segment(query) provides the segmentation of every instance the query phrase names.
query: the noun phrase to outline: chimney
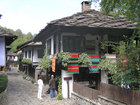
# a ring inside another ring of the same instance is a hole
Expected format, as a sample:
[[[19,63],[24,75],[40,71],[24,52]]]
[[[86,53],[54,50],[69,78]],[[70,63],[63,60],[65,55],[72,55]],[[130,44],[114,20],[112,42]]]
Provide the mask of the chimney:
[[[84,1],[80,4],[82,4],[82,12],[87,11],[91,9],[91,2],[89,1]]]

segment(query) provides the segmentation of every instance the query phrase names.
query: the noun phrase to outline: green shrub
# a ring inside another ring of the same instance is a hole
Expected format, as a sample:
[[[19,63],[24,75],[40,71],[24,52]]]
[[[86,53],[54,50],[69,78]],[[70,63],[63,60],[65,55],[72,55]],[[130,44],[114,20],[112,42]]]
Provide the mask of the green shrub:
[[[22,63],[32,64],[31,63],[33,62],[29,59],[24,58],[22,61]]]
[[[70,57],[68,52],[64,53],[62,61],[62,66],[67,67],[68,64],[70,60],[69,59]]]
[[[39,67],[46,69],[49,69],[52,65],[51,64],[52,62],[50,57],[49,56],[48,51],[49,50],[45,49],[43,58],[41,60],[39,63]]]
[[[64,99],[63,98],[62,93],[61,89],[62,91],[62,78],[60,77],[57,79],[59,80],[58,91],[57,99],[60,100]]]
[[[89,57],[88,54],[84,53],[83,53],[79,55],[78,62],[79,64],[86,65],[89,67],[93,66],[92,65],[92,62]]]
[[[35,83],[35,79],[33,77],[31,80],[32,83]]]
[[[58,60],[61,61],[62,61],[63,57],[63,52],[59,52],[61,53],[58,53]]]
[[[23,79],[26,79],[27,75],[25,73],[23,76]]]
[[[7,75],[3,74],[0,74],[0,93],[4,91],[7,87],[8,80]]]
[[[59,93],[57,96],[58,101],[59,100],[62,100],[63,99],[62,94]]]

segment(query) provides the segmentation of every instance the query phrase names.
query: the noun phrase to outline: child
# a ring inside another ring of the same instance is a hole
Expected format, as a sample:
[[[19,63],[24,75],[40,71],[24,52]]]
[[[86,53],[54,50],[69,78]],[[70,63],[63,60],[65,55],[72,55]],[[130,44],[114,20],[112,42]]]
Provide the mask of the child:
[[[41,76],[39,76],[38,83],[38,97],[36,98],[42,99],[42,90],[44,85],[42,80]]]

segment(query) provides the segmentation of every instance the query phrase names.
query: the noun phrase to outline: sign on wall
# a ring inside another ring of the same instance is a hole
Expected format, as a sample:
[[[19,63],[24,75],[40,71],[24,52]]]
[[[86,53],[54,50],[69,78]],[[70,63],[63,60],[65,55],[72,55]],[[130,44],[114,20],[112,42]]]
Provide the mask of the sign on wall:
[[[3,38],[0,38],[0,66],[5,66],[5,37],[1,37]]]

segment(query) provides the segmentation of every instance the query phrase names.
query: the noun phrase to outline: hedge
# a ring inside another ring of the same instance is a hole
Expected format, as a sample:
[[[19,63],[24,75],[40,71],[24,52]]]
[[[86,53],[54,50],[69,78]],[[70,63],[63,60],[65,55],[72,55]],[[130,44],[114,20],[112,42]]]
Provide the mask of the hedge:
[[[0,74],[0,93],[4,91],[7,87],[8,80],[7,75],[3,74]]]

